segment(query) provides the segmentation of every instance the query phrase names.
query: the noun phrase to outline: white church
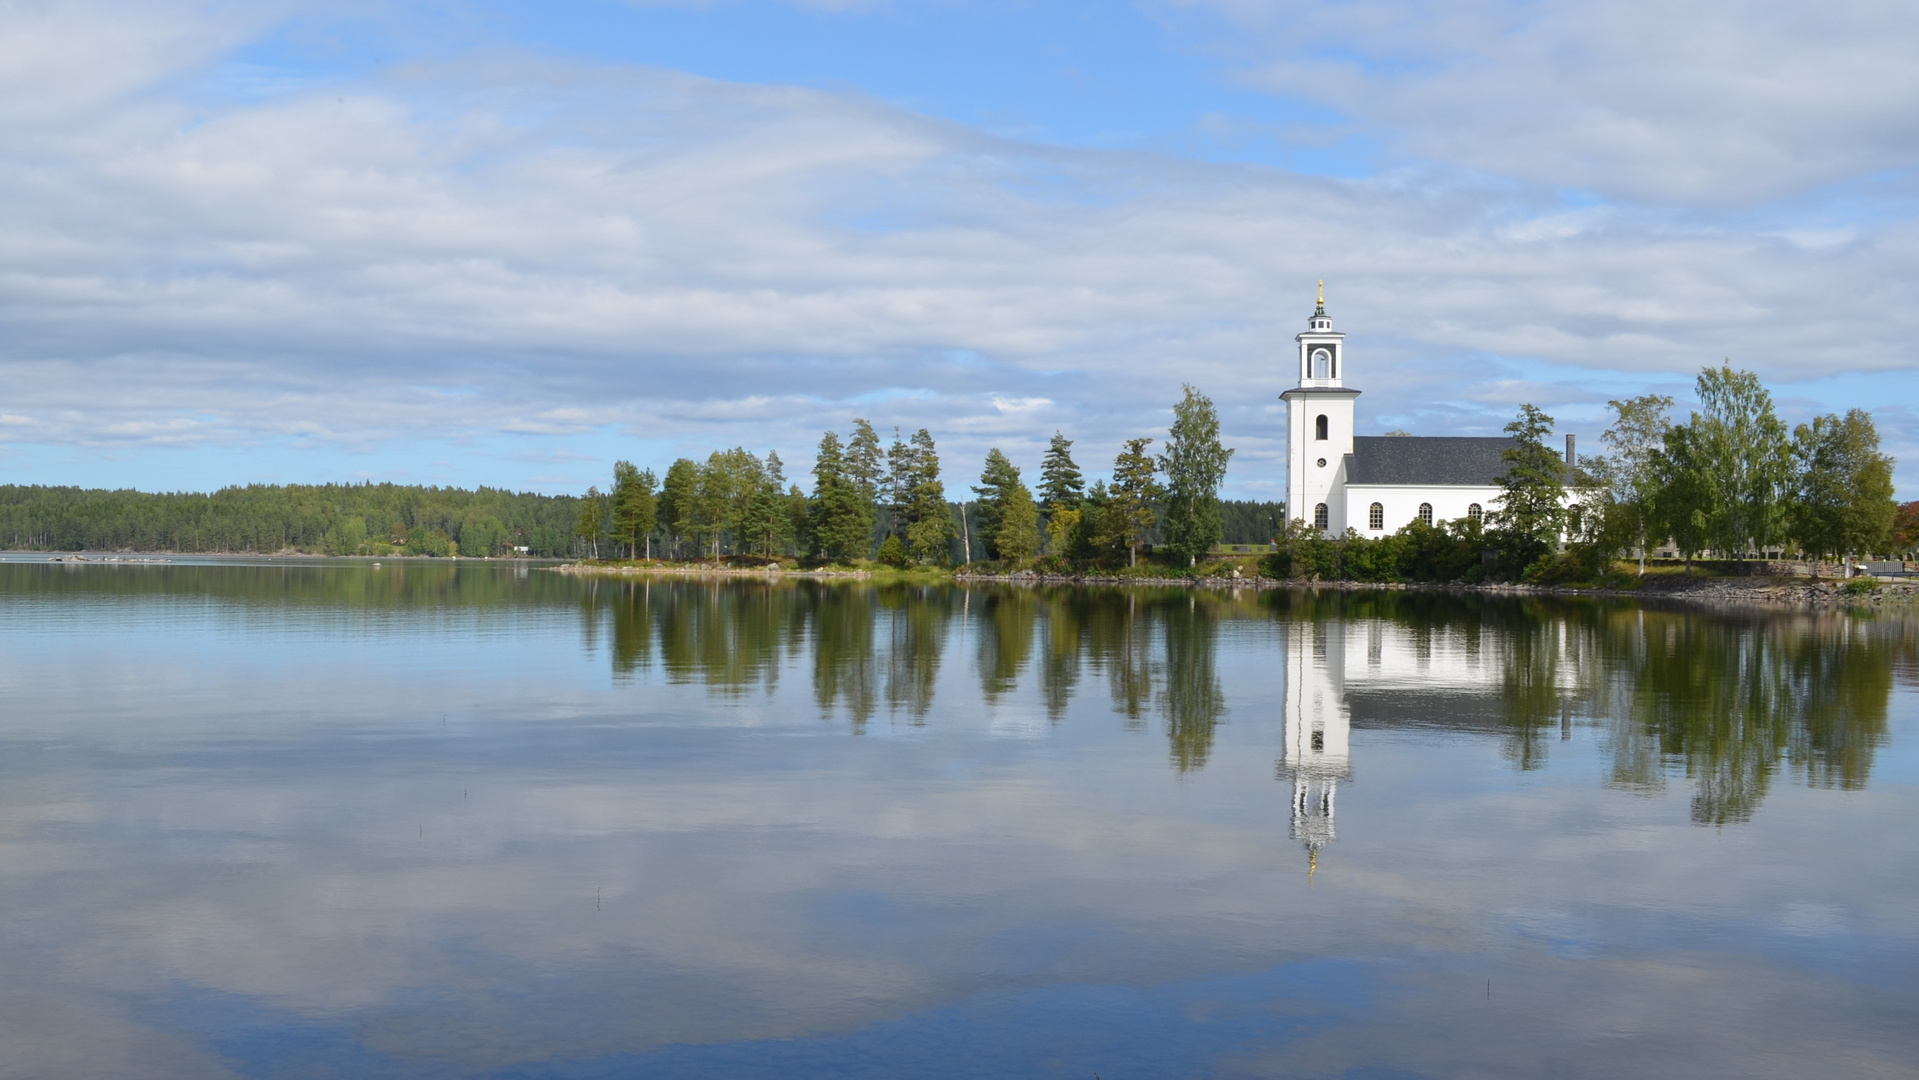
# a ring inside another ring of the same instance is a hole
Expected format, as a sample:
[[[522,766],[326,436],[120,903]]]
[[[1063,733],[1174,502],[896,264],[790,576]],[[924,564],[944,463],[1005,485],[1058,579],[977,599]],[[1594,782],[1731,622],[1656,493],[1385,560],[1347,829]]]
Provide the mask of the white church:
[[[1355,407],[1360,391],[1346,386],[1347,358],[1343,333],[1335,331],[1324,307],[1323,284],[1307,330],[1298,335],[1298,384],[1280,396],[1288,404],[1289,448],[1286,505],[1289,518],[1306,521],[1330,535],[1343,535],[1349,527],[1368,539],[1393,534],[1416,519],[1429,524],[1462,518],[1481,519],[1495,507],[1502,492],[1497,481],[1508,469],[1502,453],[1516,444],[1508,437],[1356,436]],[[1571,460],[1572,440],[1568,435],[1568,456]]]

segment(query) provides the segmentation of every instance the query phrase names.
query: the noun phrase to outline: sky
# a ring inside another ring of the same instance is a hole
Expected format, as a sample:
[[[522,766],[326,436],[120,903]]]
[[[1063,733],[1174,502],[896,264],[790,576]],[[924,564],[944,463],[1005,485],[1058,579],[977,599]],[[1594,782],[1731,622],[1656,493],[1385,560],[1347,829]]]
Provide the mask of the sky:
[[[778,453],[802,484],[821,433],[866,417],[885,433],[930,429],[951,491],[976,480],[987,449],[1000,446],[1032,478],[1055,430],[1099,476],[1127,437],[1164,434],[1185,382],[1216,401],[1231,459],[1229,497],[1283,497],[1286,388],[1318,280],[1347,346],[1361,434],[1496,435],[1522,402],[1538,404],[1594,450],[1612,398],[1666,392],[1684,420],[1700,368],[1724,361],[1762,375],[1788,423],[1862,406],[1876,419],[1903,498],[1919,498],[1919,377],[1912,344],[1919,297],[1919,27],[1907,3],[1193,0],[686,0],[0,3],[0,482],[206,491],[230,484],[371,480],[575,493],[609,480],[614,459],[655,467],[734,445]]]

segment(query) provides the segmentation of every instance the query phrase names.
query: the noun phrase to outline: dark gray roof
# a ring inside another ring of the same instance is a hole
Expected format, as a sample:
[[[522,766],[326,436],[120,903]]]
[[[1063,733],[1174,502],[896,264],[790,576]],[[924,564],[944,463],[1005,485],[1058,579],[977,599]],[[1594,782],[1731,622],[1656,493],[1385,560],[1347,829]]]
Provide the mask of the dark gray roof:
[[[1493,486],[1509,470],[1502,453],[1516,444],[1510,437],[1457,437],[1361,436],[1354,438],[1354,451],[1348,466],[1349,484]]]

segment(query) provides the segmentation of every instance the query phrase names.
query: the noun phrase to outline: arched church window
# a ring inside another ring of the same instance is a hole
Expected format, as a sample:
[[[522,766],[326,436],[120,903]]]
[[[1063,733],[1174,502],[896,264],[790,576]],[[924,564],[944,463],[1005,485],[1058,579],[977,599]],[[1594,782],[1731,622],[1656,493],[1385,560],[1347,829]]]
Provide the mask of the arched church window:
[[[1322,441],[1328,439],[1329,422],[1327,416],[1322,414],[1317,417],[1315,423],[1315,438]]]
[[[1433,509],[1431,503],[1421,503],[1418,509],[1418,519],[1425,525],[1430,526],[1433,521]]]
[[[1483,511],[1481,505],[1477,503],[1473,503],[1468,506],[1467,515],[1470,520],[1477,522],[1483,520]]]
[[[1327,504],[1321,503],[1315,505],[1314,514],[1314,527],[1323,530],[1327,528],[1329,523],[1329,512]]]
[[[1371,504],[1369,515],[1369,529],[1380,530],[1384,528],[1384,511],[1383,504],[1376,502]]]
[[[1332,377],[1331,368],[1331,352],[1324,348],[1317,348],[1311,351],[1311,377],[1315,379],[1328,379]]]

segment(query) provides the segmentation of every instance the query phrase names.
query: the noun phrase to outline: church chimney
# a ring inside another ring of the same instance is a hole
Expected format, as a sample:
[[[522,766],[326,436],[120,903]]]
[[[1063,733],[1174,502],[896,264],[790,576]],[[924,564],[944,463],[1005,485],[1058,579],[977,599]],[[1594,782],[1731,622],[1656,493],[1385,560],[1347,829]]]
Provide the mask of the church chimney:
[[[1565,452],[1565,463],[1569,468],[1575,464],[1575,434],[1568,433],[1565,438],[1566,451]]]

